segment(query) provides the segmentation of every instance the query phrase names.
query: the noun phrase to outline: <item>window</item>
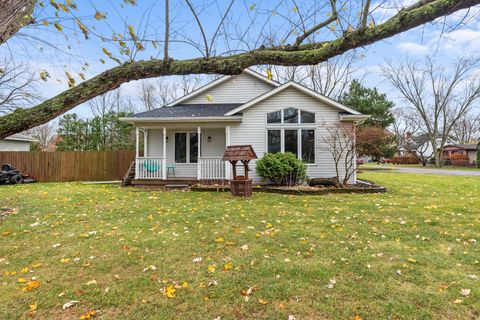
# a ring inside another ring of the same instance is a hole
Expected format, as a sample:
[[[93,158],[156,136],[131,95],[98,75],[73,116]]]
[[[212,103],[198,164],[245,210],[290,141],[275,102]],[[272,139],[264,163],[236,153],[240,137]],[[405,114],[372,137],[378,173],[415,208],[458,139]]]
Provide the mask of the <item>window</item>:
[[[284,115],[283,117],[284,123],[298,123],[298,110],[293,108],[288,108],[283,110]]]
[[[267,145],[268,143],[268,152],[270,153],[274,153],[281,152],[281,130],[268,130]]]
[[[267,123],[281,123],[281,110],[273,112],[267,114]]]
[[[301,130],[301,144],[302,148],[301,150],[302,160],[307,163],[315,163],[315,132],[316,131],[308,129],[310,130]]]
[[[306,124],[315,123],[315,113],[310,112],[297,109],[293,108],[286,108],[281,110],[275,111],[267,114],[267,124]]]
[[[189,162],[192,163],[197,163],[198,159],[198,145],[199,141],[198,137],[198,133],[190,133],[190,141],[189,148],[190,146],[190,151],[189,156],[190,154]]]
[[[298,130],[284,130],[284,152],[289,152],[294,153],[298,158],[298,137],[297,139]]]
[[[274,130],[267,130],[267,150],[269,153],[282,152],[290,152],[296,155],[300,159],[309,164],[315,164],[315,129],[276,129]]]
[[[192,132],[186,133],[188,132],[175,132],[175,163],[197,163],[198,159],[198,145],[199,141],[198,137],[198,133]]]
[[[187,161],[187,151],[186,153],[187,147],[187,140],[186,142],[187,133],[175,133],[175,162],[178,163],[186,163]]]
[[[315,123],[315,114],[310,112],[305,111],[301,111],[301,123]]]

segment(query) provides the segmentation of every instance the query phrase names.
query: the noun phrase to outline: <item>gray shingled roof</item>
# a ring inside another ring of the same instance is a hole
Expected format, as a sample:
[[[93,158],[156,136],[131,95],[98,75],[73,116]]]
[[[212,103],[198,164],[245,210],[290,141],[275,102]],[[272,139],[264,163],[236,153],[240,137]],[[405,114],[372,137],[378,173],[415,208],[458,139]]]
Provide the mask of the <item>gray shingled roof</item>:
[[[138,118],[157,118],[194,117],[211,117],[222,116],[226,113],[242,105],[242,104],[181,104],[170,107],[164,107],[136,114],[131,117]]]

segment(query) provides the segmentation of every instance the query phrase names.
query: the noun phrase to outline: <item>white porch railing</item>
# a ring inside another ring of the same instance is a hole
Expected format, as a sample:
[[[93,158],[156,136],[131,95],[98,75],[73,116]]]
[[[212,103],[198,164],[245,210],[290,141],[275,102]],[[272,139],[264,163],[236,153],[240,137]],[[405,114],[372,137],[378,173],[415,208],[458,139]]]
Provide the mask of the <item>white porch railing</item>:
[[[162,179],[163,166],[165,165],[164,158],[162,157],[136,157],[136,179]]]
[[[200,165],[200,179],[225,179],[225,164],[220,158],[210,157],[199,157]]]

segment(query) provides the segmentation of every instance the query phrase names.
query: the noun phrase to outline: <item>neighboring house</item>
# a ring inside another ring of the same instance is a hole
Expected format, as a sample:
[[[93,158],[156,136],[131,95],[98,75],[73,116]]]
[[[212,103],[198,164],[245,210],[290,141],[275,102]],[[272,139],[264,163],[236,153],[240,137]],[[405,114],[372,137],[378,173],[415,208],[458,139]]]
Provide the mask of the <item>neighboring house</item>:
[[[22,134],[15,134],[13,135],[8,137],[1,140],[0,141],[0,152],[5,151],[30,151],[30,146],[31,142],[37,142],[38,140]]]
[[[120,120],[133,124],[136,128],[137,143],[136,173],[134,182],[140,183],[155,180],[173,179],[174,173],[176,179],[205,180],[222,180],[231,178],[231,165],[221,160],[225,147],[231,145],[252,145],[259,158],[268,152],[278,152],[291,151],[307,163],[307,172],[310,178],[335,176],[335,166],[331,155],[322,140],[326,133],[321,124],[342,124],[352,125],[369,117],[292,81],[282,85],[248,69],[238,75],[222,77],[162,108],[137,114]],[[250,176],[258,184],[262,179],[256,174],[255,161],[252,160]],[[140,156],[140,144],[144,145],[144,155]],[[349,182],[353,183],[357,180],[354,174]],[[143,144],[139,139],[143,132]]]
[[[443,153],[443,158],[451,158],[452,155],[458,155],[456,154],[466,155],[468,158],[468,164],[472,165],[476,165],[477,156],[478,144],[449,144],[444,146]]]
[[[411,133],[407,133],[403,140],[402,140],[397,152],[397,156],[405,156],[412,155],[422,159],[428,160],[433,157],[434,153],[434,149],[426,134],[412,135]],[[437,144],[441,144],[441,140],[439,137],[437,140]],[[446,141],[449,144],[454,142],[450,139]]]

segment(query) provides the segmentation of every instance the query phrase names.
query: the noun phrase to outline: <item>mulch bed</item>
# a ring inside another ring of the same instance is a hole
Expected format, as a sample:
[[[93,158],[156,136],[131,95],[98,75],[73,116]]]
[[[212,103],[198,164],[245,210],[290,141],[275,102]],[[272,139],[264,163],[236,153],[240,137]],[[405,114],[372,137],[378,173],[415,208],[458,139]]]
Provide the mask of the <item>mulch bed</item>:
[[[313,187],[307,186],[284,186],[262,185],[253,186],[253,192],[265,192],[282,194],[305,195],[314,195],[336,193],[360,193],[364,194],[369,193],[383,193],[388,190],[384,187],[380,186],[368,181],[361,181],[359,180],[356,185],[351,185],[344,187],[336,188],[338,187],[331,187],[317,186]],[[230,191],[229,186],[200,185],[190,187],[192,191],[217,191],[215,192],[224,191]]]

